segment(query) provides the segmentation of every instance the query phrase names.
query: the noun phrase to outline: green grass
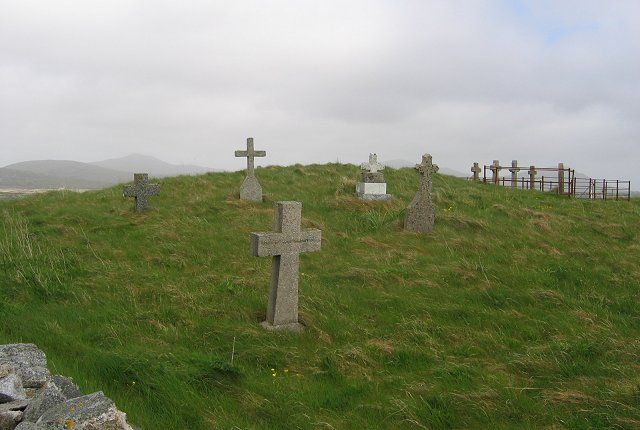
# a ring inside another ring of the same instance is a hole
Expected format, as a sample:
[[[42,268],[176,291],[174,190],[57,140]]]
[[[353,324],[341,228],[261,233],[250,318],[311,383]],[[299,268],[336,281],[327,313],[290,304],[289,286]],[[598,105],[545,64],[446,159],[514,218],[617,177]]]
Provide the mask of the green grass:
[[[420,235],[402,231],[403,210],[417,188],[418,175],[410,169],[386,171],[389,189],[398,199],[383,203],[364,203],[352,197],[356,166],[333,165],[261,168],[256,172],[267,194],[265,203],[253,204],[236,200],[243,173],[221,173],[161,180],[161,196],[151,199],[151,209],[140,216],[132,213],[132,201],[121,197],[121,187],[81,194],[54,192],[0,204],[0,343],[35,342],[46,352],[53,371],[74,377],[85,393],[101,389],[128,413],[131,422],[146,429],[431,428],[640,428],[640,202],[584,201],[533,192],[515,191],[437,175],[433,183],[438,215],[434,234]],[[307,328],[302,335],[266,332],[258,325],[265,315],[271,260],[249,256],[249,232],[272,230],[275,200],[302,200],[304,226],[323,229],[322,252],[301,256],[300,313]]]

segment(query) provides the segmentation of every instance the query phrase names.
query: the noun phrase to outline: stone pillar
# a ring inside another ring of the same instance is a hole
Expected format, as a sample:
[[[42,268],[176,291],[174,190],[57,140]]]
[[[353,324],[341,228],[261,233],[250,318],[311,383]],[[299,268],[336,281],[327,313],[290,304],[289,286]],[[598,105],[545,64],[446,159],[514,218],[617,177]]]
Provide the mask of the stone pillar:
[[[565,181],[564,164],[559,162],[558,167],[558,194],[560,194],[561,195],[565,193],[565,189],[564,182]]]
[[[518,164],[517,160],[512,160],[511,167],[513,168],[509,169],[511,173],[511,187],[513,188],[517,188],[518,172]]]
[[[491,165],[492,175],[492,182],[497,185],[499,182],[499,176],[500,164],[499,160],[495,160],[494,159],[492,167]]]
[[[535,179],[537,172],[535,166],[531,165],[528,172],[529,176],[529,188],[531,189],[535,189]]]

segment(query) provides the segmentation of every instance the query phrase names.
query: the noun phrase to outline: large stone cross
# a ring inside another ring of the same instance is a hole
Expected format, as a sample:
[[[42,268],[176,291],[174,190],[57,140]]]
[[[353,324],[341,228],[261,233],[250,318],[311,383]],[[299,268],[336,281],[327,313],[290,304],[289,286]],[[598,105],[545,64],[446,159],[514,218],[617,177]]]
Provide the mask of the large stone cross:
[[[414,198],[406,210],[405,225],[406,230],[425,233],[433,230],[435,218],[435,209],[431,198],[432,184],[432,175],[438,171],[440,168],[432,163],[432,156],[428,154],[424,154],[422,158],[422,163],[415,166],[415,168],[421,176],[419,189]]]
[[[281,329],[299,331],[303,328],[298,321],[298,290],[299,268],[299,254],[305,252],[318,252],[321,248],[321,231],[317,229],[301,229],[301,217],[302,203],[298,202],[281,201],[276,203],[275,216],[275,232],[251,233],[251,252],[253,256],[272,256],[272,272],[270,284],[266,320],[262,325],[268,329]]]
[[[160,190],[160,185],[151,183],[148,182],[148,173],[134,173],[134,184],[132,185],[125,186],[123,190],[123,195],[126,197],[135,197],[135,204],[134,208],[135,212],[140,212],[147,208],[148,204],[148,197],[151,196],[158,195]]]
[[[235,157],[247,157],[247,175],[242,184],[240,190],[240,200],[262,201],[262,189],[255,175],[255,157],[266,157],[266,151],[254,151],[254,145],[253,138],[247,138],[247,150],[239,150],[235,151]]]
[[[472,168],[471,167],[471,171],[473,174],[473,181],[479,181],[479,173],[483,170],[479,167],[479,163],[478,162],[474,162]]]
[[[373,153],[372,152],[369,156],[369,162],[367,163],[362,163],[361,165],[361,169],[367,171],[371,173],[375,173],[379,171],[384,169],[385,166],[377,161],[377,154]]]

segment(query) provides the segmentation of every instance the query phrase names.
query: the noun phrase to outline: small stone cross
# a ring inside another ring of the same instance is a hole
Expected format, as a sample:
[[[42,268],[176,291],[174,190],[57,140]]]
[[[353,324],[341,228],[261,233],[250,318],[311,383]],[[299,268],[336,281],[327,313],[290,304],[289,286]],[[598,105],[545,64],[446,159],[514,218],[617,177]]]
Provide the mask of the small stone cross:
[[[240,200],[262,201],[262,188],[255,176],[255,163],[254,161],[255,157],[266,157],[266,151],[254,151],[254,145],[253,138],[247,138],[247,150],[239,150],[235,151],[235,157],[247,157],[247,174],[240,188]]]
[[[270,284],[266,321],[261,324],[268,329],[281,329],[299,331],[303,328],[298,321],[298,304],[299,254],[305,252],[318,252],[321,248],[321,231],[317,229],[301,229],[301,217],[302,203],[298,202],[281,201],[276,203],[275,216],[275,232],[251,233],[251,252],[253,256],[272,256],[272,272]]]
[[[148,173],[134,173],[134,185],[129,185],[124,187],[123,194],[126,197],[134,197],[135,201],[134,212],[141,212],[147,208],[148,204],[148,197],[151,196],[158,195],[160,190],[160,185],[156,184],[150,184],[148,181]]]
[[[247,150],[235,150],[235,157],[247,157],[247,175],[254,175],[254,161],[255,157],[266,157],[266,151],[261,150],[255,151],[253,138],[247,138]]]
[[[435,209],[431,198],[432,184],[432,175],[438,171],[439,167],[433,164],[431,155],[425,153],[422,158],[422,163],[415,166],[415,168],[421,176],[419,188],[410,205],[406,208],[405,225],[405,229],[411,231],[425,233],[432,232],[435,219]]]
[[[361,165],[361,169],[373,173],[375,173],[379,171],[384,169],[385,166],[377,161],[377,154],[373,153],[372,152],[369,156],[369,162],[367,163],[362,163]]]
[[[481,171],[481,169],[478,162],[474,162],[472,168],[471,167],[471,171],[473,174],[473,181],[479,181],[479,174]]]

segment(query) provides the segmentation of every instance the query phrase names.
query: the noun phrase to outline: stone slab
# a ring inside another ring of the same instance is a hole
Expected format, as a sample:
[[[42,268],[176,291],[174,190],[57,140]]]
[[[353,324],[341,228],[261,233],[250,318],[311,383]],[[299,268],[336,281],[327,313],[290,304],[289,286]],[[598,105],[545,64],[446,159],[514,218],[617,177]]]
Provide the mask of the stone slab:
[[[377,195],[385,195],[386,193],[387,183],[370,183],[360,182],[356,184],[356,193],[359,195],[364,195],[368,194]]]

